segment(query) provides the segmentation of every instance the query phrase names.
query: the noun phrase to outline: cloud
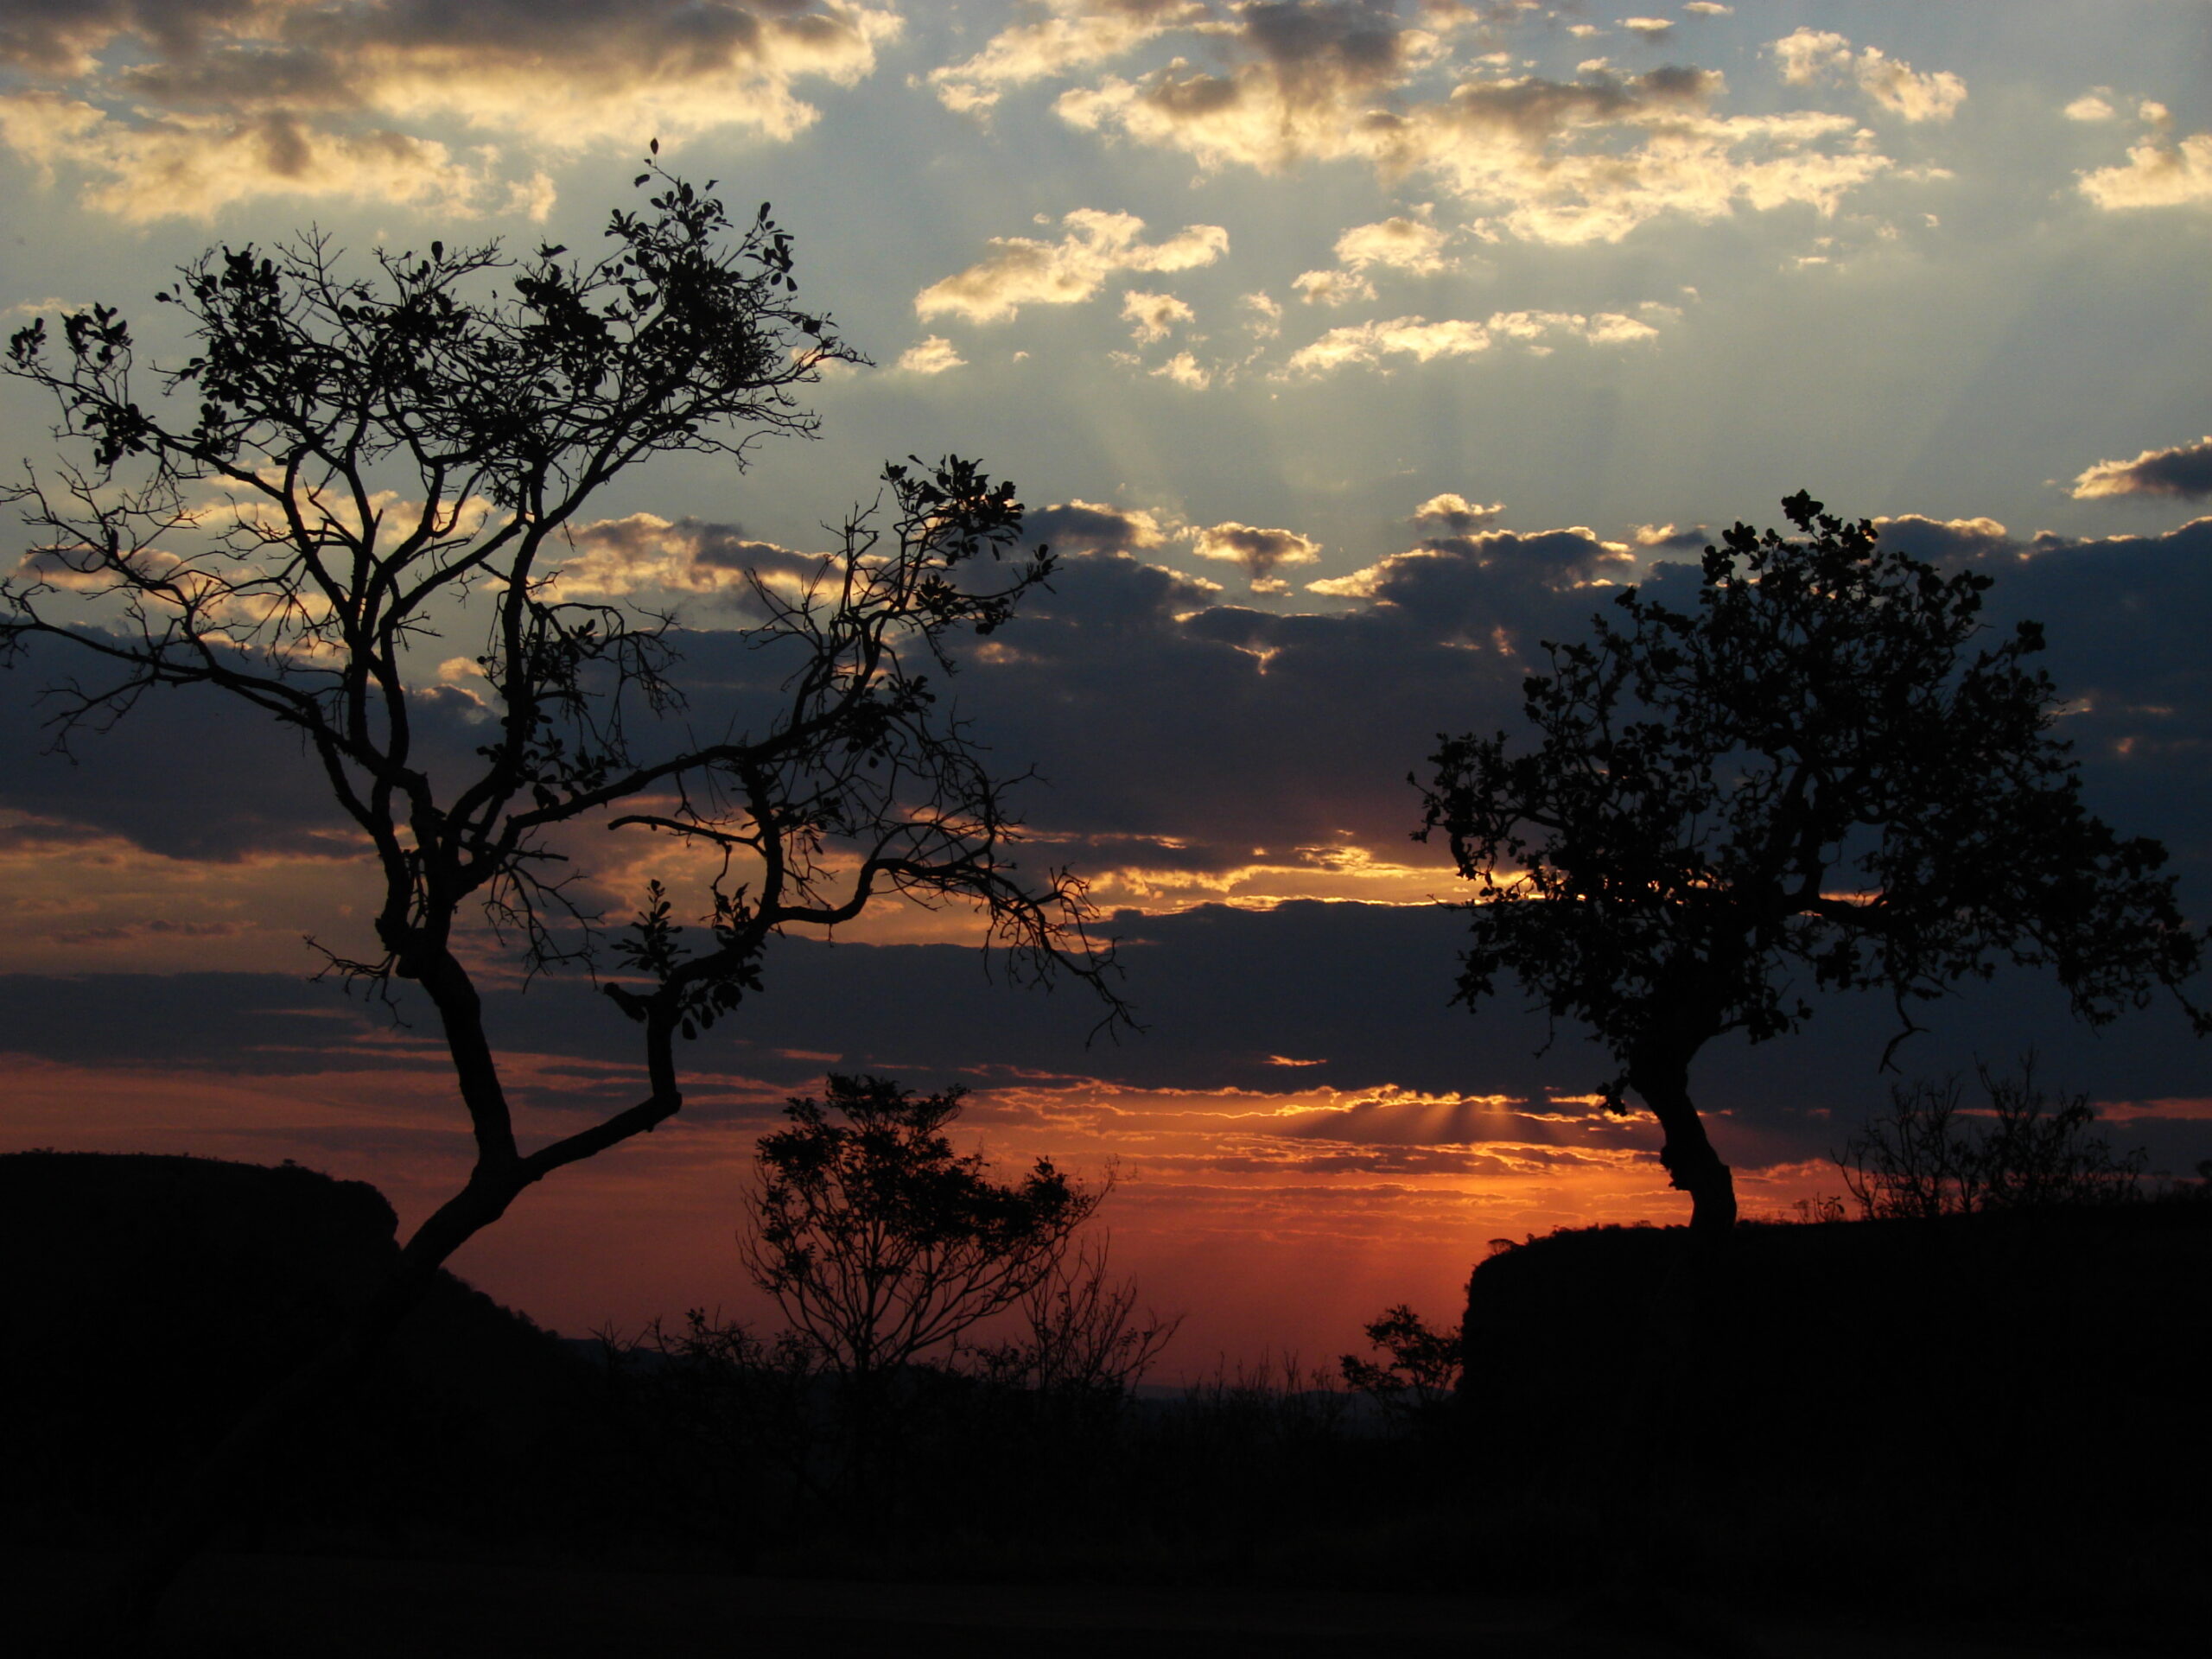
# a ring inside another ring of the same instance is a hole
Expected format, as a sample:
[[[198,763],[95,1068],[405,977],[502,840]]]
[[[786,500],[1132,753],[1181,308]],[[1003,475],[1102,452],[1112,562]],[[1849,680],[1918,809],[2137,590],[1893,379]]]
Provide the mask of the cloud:
[[[1133,78],[1111,75],[1062,94],[1055,107],[1074,126],[1186,154],[1209,172],[1237,166],[1276,174],[1308,162],[1363,161],[1388,181],[1419,172],[1488,214],[1483,230],[1546,243],[1614,241],[1661,214],[1712,220],[1736,211],[1804,204],[1832,214],[1844,195],[1893,167],[1851,118],[1811,111],[1724,118],[1712,111],[1726,86],[1718,72],[1669,67],[1626,79],[1604,71],[1569,83],[1523,75],[1475,73],[1440,100],[1408,97],[1415,79],[1445,60],[1441,38],[1373,7],[1248,6],[1218,29],[1212,45],[1229,61],[1217,72],[1179,60]],[[1929,114],[1954,78],[1897,76],[1893,67],[1868,79],[1893,105]]]
[[[1322,304],[1333,308],[1350,302],[1376,298],[1376,291],[1370,280],[1354,273],[1335,270],[1316,270],[1301,274],[1292,283],[1306,304]]]
[[[1940,71],[1921,75],[1902,60],[1888,58],[1878,48],[1868,47],[1854,54],[1849,39],[1839,34],[1804,28],[1771,44],[1785,82],[1800,86],[1848,77],[1877,105],[1910,123],[1948,121],[1968,94],[1964,81],[1955,73]]]
[[[1050,15],[1035,22],[1013,25],[991,38],[977,54],[963,61],[931,70],[927,79],[945,106],[962,112],[980,112],[995,105],[1007,87],[1063,75],[1068,71],[1115,58],[1167,32],[1205,22],[1209,8],[1193,0],[1049,0]]]
[[[2070,493],[2075,500],[2135,494],[2196,500],[2212,494],[2212,434],[2194,442],[2163,449],[2145,449],[2131,461],[2103,461],[2085,470],[2075,479]]]
[[[1440,358],[1471,356],[1491,350],[1500,340],[1516,341],[1541,354],[1550,351],[1553,339],[1574,339],[1592,346],[1630,344],[1656,339],[1659,331],[1649,324],[1618,312],[1589,315],[1565,313],[1518,311],[1496,313],[1485,321],[1452,320],[1433,322],[1416,315],[1338,327],[1291,355],[1283,372],[1319,374],[1350,366],[1377,366],[1389,356],[1408,356],[1423,364]]]
[[[1381,221],[1350,228],[1340,235],[1334,246],[1340,263],[1351,269],[1363,270],[1375,265],[1395,267],[1419,274],[1431,274],[1446,268],[1440,251],[1448,238],[1422,219],[1395,216]]]
[[[1640,16],[1617,19],[1618,26],[1649,39],[1656,38],[1671,32],[1675,26],[1672,19]]]
[[[1132,214],[1079,208],[1063,217],[1068,232],[1057,243],[1027,238],[993,238],[994,256],[922,289],[914,301],[918,315],[925,318],[950,313],[979,323],[1014,318],[1024,304],[1074,304],[1091,299],[1116,271],[1175,271],[1211,264],[1228,251],[1228,232],[1215,226],[1194,225],[1157,244],[1141,242],[1144,220]]]
[[[1186,350],[1176,353],[1165,362],[1149,372],[1155,377],[1164,378],[1188,390],[1203,391],[1212,383],[1212,372],[1198,362],[1193,353]]]
[[[1933,563],[1957,563],[2016,556],[2018,548],[2002,523],[1984,516],[1942,520],[1916,514],[1904,514],[1873,519],[1883,546]]]
[[[550,198],[542,188],[504,183],[485,162],[458,160],[445,145],[386,129],[346,131],[318,130],[283,112],[240,118],[154,115],[130,124],[111,119],[92,105],[35,92],[0,97],[0,140],[50,181],[62,164],[88,171],[97,181],[82,197],[88,206],[136,224],[168,217],[208,217],[232,205],[271,195],[382,200],[449,216],[471,216],[504,204],[541,219]]]
[[[1414,510],[1414,523],[1437,526],[1449,535],[1463,536],[1494,522],[1504,511],[1503,502],[1484,505],[1472,503],[1455,493],[1443,493],[1428,499]]]
[[[131,220],[213,213],[234,203],[273,194],[392,200],[456,213],[548,210],[552,188],[541,172],[518,178],[502,169],[498,140],[511,139],[555,150],[737,129],[787,141],[819,114],[794,88],[809,79],[849,86],[874,70],[877,48],[901,27],[895,11],[857,0],[613,0],[606,5],[550,7],[509,0],[458,6],[342,0],[330,6],[242,0],[124,4],[110,2],[0,28],[0,54],[42,80],[0,99],[0,139],[42,169],[65,163],[91,175],[90,204]],[[420,128],[455,120],[495,140],[461,158]]]
[[[1123,320],[1131,323],[1133,337],[1140,343],[1151,343],[1165,338],[1177,327],[1194,321],[1192,308],[1173,296],[1132,289],[1124,295],[1121,315]]]
[[[1278,568],[1318,563],[1321,543],[1300,533],[1287,529],[1258,527],[1228,520],[1211,526],[1190,530],[1193,553],[1199,558],[1236,564],[1244,570],[1255,586],[1272,578]]]
[[[1707,527],[1700,524],[1680,528],[1671,523],[1662,524],[1645,524],[1636,526],[1630,532],[1630,541],[1634,547],[1649,551],[1696,553],[1714,539]]]
[[[924,375],[931,375],[964,365],[966,361],[950,340],[941,336],[930,335],[902,353],[894,365],[898,369]]]
[[[1732,15],[1733,8],[1717,0],[1688,0],[1681,9],[1688,14],[1702,16],[1717,16]]]
[[[1169,537],[1153,512],[1142,509],[1122,509],[1078,499],[1029,512],[1023,519],[1026,540],[1046,543],[1064,553],[1138,553],[1163,546]]]
[[[2082,174],[2080,188],[2097,207],[2107,210],[2198,205],[2212,202],[2212,133],[2199,133],[2170,144],[2155,137],[2129,149],[2126,163]]]
[[[1362,599],[1444,627],[1447,635],[1490,609],[1494,624],[1518,623],[1523,604],[1511,596],[1514,589],[1564,594],[1632,567],[1636,556],[1627,545],[1604,541],[1585,526],[1530,533],[1453,528],[1449,535],[1426,538],[1414,549],[1393,555],[1348,575],[1307,583],[1307,590],[1330,597]],[[1431,501],[1418,517],[1446,526],[1473,522],[1500,509],[1427,511]]]
[[[2068,119],[2082,123],[2098,123],[2113,119],[2117,112],[2104,93],[2109,89],[2101,89],[2081,95],[2063,107],[2063,113]]]
[[[638,594],[744,595],[753,577],[788,590],[810,581],[824,569],[827,556],[798,552],[747,537],[740,526],[687,517],[673,521],[646,512],[580,526],[571,535],[576,555],[562,564],[554,578],[554,594],[562,599],[615,600]]]

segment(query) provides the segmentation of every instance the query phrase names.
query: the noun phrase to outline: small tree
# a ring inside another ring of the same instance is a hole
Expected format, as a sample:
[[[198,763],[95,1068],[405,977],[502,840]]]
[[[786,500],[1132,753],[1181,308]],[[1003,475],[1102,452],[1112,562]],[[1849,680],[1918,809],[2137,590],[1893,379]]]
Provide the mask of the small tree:
[[[1983,1065],[1975,1070],[1987,1106],[1985,1114],[1962,1115],[1963,1082],[1957,1077],[1892,1086],[1890,1110],[1868,1121],[1833,1158],[1866,1218],[1931,1218],[1992,1211],[2115,1203],[2135,1197],[2146,1156],[2140,1148],[2121,1154],[2092,1129],[2097,1115],[2083,1093],[2051,1098],[2036,1081],[2034,1056],[2029,1055],[2017,1077],[1998,1075]]]
[[[957,1154],[944,1130],[960,1109],[963,1090],[919,1096],[886,1079],[830,1075],[824,1101],[794,1098],[785,1109],[790,1126],[760,1139],[753,1230],[741,1234],[741,1253],[757,1283],[774,1298],[795,1332],[840,1375],[866,1391],[876,1381],[1027,1297],[1050,1280],[1075,1232],[1103,1199],[1041,1160],[1016,1184],[994,1181],[982,1154]]]
[[[1439,740],[1421,836],[1441,830],[1476,894],[1458,997],[1475,1008],[1511,975],[1552,1016],[1580,1020],[1613,1057],[1604,1096],[1618,1111],[1631,1090],[1660,1120],[1671,1183],[1693,1196],[1693,1227],[1707,1233],[1733,1224],[1734,1186],[1691,1101],[1689,1066],[1706,1043],[1732,1031],[1758,1042],[1796,1030],[1813,1012],[1793,974],[1820,988],[1887,988],[1908,1036],[1913,1005],[2006,963],[2052,968],[2080,1017],[2099,1025],[2197,971],[2202,940],[2183,924],[2158,842],[2123,838],[2083,808],[2076,766],[2053,730],[2061,699],[2048,674],[2028,665],[2044,641],[2032,622],[1993,640],[1979,613],[1991,579],[1972,570],[1948,574],[1878,543],[1871,522],[1845,523],[1802,492],[1782,504],[1803,541],[1738,524],[1704,555],[1697,609],[1679,612],[1630,587],[1616,601],[1624,621],[1596,617],[1589,642],[1546,645],[1551,671],[1527,680],[1523,706],[1538,745],[1518,750],[1505,734]]]
[[[1460,1329],[1433,1330],[1408,1304],[1398,1304],[1363,1327],[1370,1344],[1388,1356],[1384,1365],[1355,1354],[1342,1355],[1340,1363],[1345,1382],[1373,1397],[1389,1414],[1419,1422],[1433,1417],[1455,1398],[1464,1371],[1465,1351]]]
[[[127,321],[105,305],[63,319],[58,358],[42,318],[11,337],[6,370],[55,396],[70,458],[11,491],[39,541],[0,588],[0,656],[73,654],[79,672],[51,693],[57,742],[120,718],[156,690],[204,686],[294,732],[383,882],[372,944],[327,956],[353,984],[416,983],[442,1027],[476,1153],[469,1179],[407,1238],[389,1285],[353,1328],[243,1422],[202,1483],[231,1487],[270,1423],[359,1367],[458,1248],[544,1176],[665,1122],[683,1104],[676,1046],[740,1005],[776,935],[849,920],[885,893],[974,906],[1019,969],[1042,978],[1063,968],[1111,998],[1081,884],[1064,873],[1015,874],[1005,785],[938,705],[931,678],[963,632],[990,632],[1049,572],[1045,557],[1014,559],[1023,511],[1012,489],[966,461],[886,468],[883,500],[849,517],[833,555],[750,583],[751,637],[771,690],[701,734],[689,724],[666,618],[563,595],[567,537],[611,482],[652,457],[690,450],[743,460],[760,435],[814,430],[793,395],[828,362],[858,360],[825,318],[798,308],[791,240],[763,208],[749,224],[648,162],[649,207],[611,215],[605,257],[584,263],[550,245],[517,259],[494,245],[379,256],[374,274],[350,276],[325,238],[207,254],[157,298],[181,312],[196,353],[176,368],[143,372]],[[473,966],[504,942],[530,971],[591,956],[594,914],[563,879],[560,838],[587,830],[655,833],[707,850],[714,874],[683,907],[705,925],[694,950],[669,892],[653,883],[619,952],[627,977],[604,988],[638,1028],[640,1090],[632,1105],[532,1149],[519,1143]],[[442,728],[435,645],[459,628],[480,638],[481,727]],[[145,1575],[142,1607],[214,1522],[215,1507],[187,1512]]]

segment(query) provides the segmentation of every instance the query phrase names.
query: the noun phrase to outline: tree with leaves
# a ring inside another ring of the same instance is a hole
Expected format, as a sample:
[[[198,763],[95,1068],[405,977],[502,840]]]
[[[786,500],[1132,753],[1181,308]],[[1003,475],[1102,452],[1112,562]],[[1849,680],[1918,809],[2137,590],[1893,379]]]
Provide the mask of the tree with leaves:
[[[749,581],[749,642],[781,684],[715,727],[696,729],[666,617],[571,596],[561,579],[574,531],[611,483],[648,461],[687,451],[744,461],[760,436],[815,430],[795,394],[828,364],[861,360],[823,315],[798,308],[791,236],[768,213],[734,223],[715,195],[665,174],[656,159],[638,176],[647,206],[612,214],[601,257],[430,244],[428,255],[385,253],[358,276],[325,238],[207,253],[156,298],[181,311],[194,353],[174,367],[141,367],[128,321],[105,304],[14,334],[4,367],[58,399],[63,460],[9,493],[38,539],[0,588],[0,654],[77,659],[49,697],[59,745],[122,718],[147,694],[203,686],[295,734],[382,883],[371,942],[326,955],[353,987],[417,986],[442,1029],[476,1154],[467,1181],[406,1238],[390,1283],[353,1329],[242,1423],[205,1477],[211,1491],[233,1484],[269,1424],[359,1370],[454,1252],[541,1179],[666,1122],[683,1105],[677,1046],[743,1001],[772,938],[849,921],[885,897],[973,906],[1020,975],[1071,974],[1120,1009],[1080,881],[1063,871],[1017,871],[1006,788],[937,696],[957,639],[1002,625],[1051,566],[1018,550],[1023,510],[1013,489],[966,460],[887,467],[876,502],[849,515],[835,552]],[[519,1141],[478,983],[502,944],[531,971],[594,957],[599,917],[563,872],[584,833],[662,836],[711,872],[690,899],[654,883],[614,950],[607,996],[636,1026],[640,1080],[634,1104],[533,1148]],[[435,645],[461,630],[481,639],[479,742],[472,753],[440,727]],[[155,1588],[206,1534],[219,1510],[204,1504],[179,1521],[145,1580]]]
[[[961,1109],[963,1090],[920,1095],[884,1078],[830,1075],[824,1100],[795,1098],[785,1107],[786,1126],[760,1141],[753,1229],[741,1235],[741,1252],[757,1284],[775,1299],[792,1329],[837,1375],[865,1385],[951,1342],[986,1318],[1021,1302],[1053,1276],[1074,1233],[1095,1211],[1105,1192],[1084,1188],[1042,1159],[1016,1183],[995,1181],[982,1153],[957,1154],[945,1130]]]
[[[1704,555],[1696,608],[1683,612],[1630,587],[1584,642],[1545,645],[1550,671],[1527,679],[1523,702],[1533,747],[1501,733],[1440,739],[1426,786],[1422,838],[1441,832],[1476,893],[1458,997],[1478,1008],[1505,975],[1520,982],[1552,1018],[1580,1020],[1613,1058],[1602,1092],[1616,1111],[1631,1090],[1661,1122],[1670,1181],[1693,1197],[1693,1229],[1708,1235],[1733,1224],[1735,1191],[1690,1097],[1690,1067],[1706,1044],[1732,1031],[1759,1042],[1797,1030],[1812,1014],[1805,989],[1886,989],[1900,1018],[1896,1043],[1916,1030],[1914,1007],[2006,963],[2052,969],[2081,1018],[2100,1025],[2197,972],[2203,940],[2183,923],[2158,842],[2122,836],[2084,808],[2077,766],[2054,730],[2062,700],[2048,673],[2031,664],[2045,642],[2034,622],[1998,635],[1980,615],[1991,578],[1970,569],[1948,573],[1880,544],[1871,521],[1846,522],[1801,492],[1782,504],[1802,540],[1738,524]]]

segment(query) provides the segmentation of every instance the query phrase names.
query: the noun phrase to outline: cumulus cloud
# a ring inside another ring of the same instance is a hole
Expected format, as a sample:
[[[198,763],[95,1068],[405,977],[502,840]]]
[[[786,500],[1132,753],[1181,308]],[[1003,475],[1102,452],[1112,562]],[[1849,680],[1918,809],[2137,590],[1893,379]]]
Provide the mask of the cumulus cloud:
[[[1440,254],[1447,236],[1421,219],[1395,215],[1387,219],[1348,229],[1336,241],[1335,251],[1341,264],[1357,271],[1377,265],[1403,269],[1416,274],[1432,274],[1445,268],[1446,262]]]
[[[1194,527],[1188,532],[1196,557],[1237,565],[1245,571],[1255,588],[1271,580],[1279,568],[1318,563],[1320,543],[1288,529],[1259,527],[1227,520],[1211,526]]]
[[[514,138],[559,151],[656,132],[669,139],[732,128],[788,140],[819,114],[795,89],[809,79],[849,86],[874,70],[877,48],[900,27],[893,10],[859,0],[614,0],[607,5],[550,7],[509,0],[468,5],[213,0],[170,4],[109,3],[28,13],[0,24],[0,54],[33,80],[0,100],[0,138],[41,168],[64,162],[95,180],[88,200],[130,219],[213,213],[232,203],[269,194],[365,198],[424,204],[444,213],[546,210],[551,192],[542,174],[518,179],[500,171],[498,143],[472,148],[466,162],[418,130],[423,123],[458,121],[494,139]]]
[[[1048,543],[1059,552],[1090,554],[1136,553],[1162,547],[1169,537],[1155,513],[1145,509],[1126,509],[1077,499],[1027,512],[1023,522],[1026,537],[1033,543]]]
[[[1562,594],[1614,576],[1634,565],[1637,555],[1625,544],[1604,540],[1586,526],[1530,533],[1484,530],[1425,538],[1420,545],[1346,575],[1306,583],[1307,591],[1330,597],[1360,599],[1448,625],[1488,613],[1493,624],[1509,627],[1519,621],[1522,607],[1510,597],[1516,589]]]
[[[1733,8],[1717,0],[1688,0],[1681,9],[1688,14],[1704,16],[1714,16],[1732,15]]]
[[[1203,391],[1212,383],[1212,371],[1198,362],[1193,353],[1186,350],[1176,353],[1150,372],[1154,377],[1165,378],[1190,391]]]
[[[1656,339],[1659,331],[1650,324],[1625,315],[1517,311],[1495,313],[1485,321],[1451,320],[1432,322],[1415,315],[1338,327],[1294,353],[1285,365],[1284,373],[1322,374],[1349,366],[1377,366],[1390,356],[1408,356],[1423,364],[1439,358],[1470,356],[1487,352],[1502,341],[1516,342],[1539,354],[1551,351],[1554,340],[1569,338],[1592,346],[1630,344]]]
[[[1333,308],[1357,301],[1376,299],[1376,292],[1371,282],[1361,275],[1340,270],[1319,270],[1304,272],[1291,283],[1306,304],[1320,304]]]
[[[1074,304],[1092,299],[1116,271],[1176,271],[1209,264],[1228,251],[1228,232],[1219,226],[1193,225],[1160,243],[1143,243],[1144,220],[1132,214],[1079,208],[1062,218],[1068,232],[1055,243],[1031,238],[991,238],[994,255],[922,290],[914,302],[919,316],[954,314],[979,323],[1014,318],[1024,304]]]
[[[82,197],[88,206],[137,224],[167,217],[207,217],[233,204],[273,195],[380,200],[463,217],[502,206],[542,218],[550,205],[550,191],[542,175],[525,183],[502,181],[483,158],[458,159],[446,145],[384,128],[339,132],[316,129],[282,112],[248,118],[151,115],[130,122],[113,119],[94,105],[39,91],[0,97],[0,141],[51,181],[60,164],[85,170],[96,181]]]
[[[1854,53],[1849,40],[1840,34],[1802,28],[1771,46],[1786,83],[1805,86],[1826,79],[1852,79],[1875,104],[1908,122],[1948,121],[1968,94],[1963,79],[1949,72],[1916,73],[1903,60],[1890,58],[1878,48],[1867,47]]]
[[[1873,519],[1883,546],[1933,563],[1955,563],[1992,560],[2012,556],[2021,550],[2003,524],[1985,515],[1942,520],[1910,513]]]
[[[2063,113],[2069,120],[2084,123],[2096,123],[2113,119],[2117,112],[2105,94],[2110,89],[2099,89],[2082,95],[2064,106]]]
[[[2075,480],[2070,494],[2076,500],[2134,494],[2198,500],[2212,493],[2212,434],[2190,443],[2162,449],[2145,449],[2131,461],[2101,461],[2082,473]]]
[[[1165,338],[1177,327],[1194,321],[1194,313],[1188,304],[1171,295],[1134,289],[1124,295],[1121,315],[1123,320],[1132,324],[1132,335],[1140,344],[1151,343]]]
[[[1472,503],[1456,493],[1441,493],[1427,499],[1416,508],[1413,518],[1416,524],[1433,526],[1452,536],[1462,536],[1495,522],[1504,512],[1503,502],[1484,505]]]
[[[1707,526],[1698,524],[1681,528],[1669,523],[1638,524],[1630,531],[1630,540],[1632,546],[1648,552],[1695,553],[1714,540]]]
[[[1209,8],[1193,0],[1048,0],[1050,15],[1036,21],[1012,25],[990,39],[976,54],[963,61],[932,70],[927,79],[947,107],[963,112],[984,111],[996,104],[1006,89],[1115,58],[1167,32],[1206,21]]]
[[[747,537],[740,526],[687,517],[673,521],[646,512],[579,526],[570,537],[576,552],[556,572],[552,589],[560,599],[612,600],[639,594],[708,595],[746,594],[753,580],[789,590],[809,582],[824,569],[825,556],[799,552]]]
[[[1675,26],[1672,19],[1644,16],[1638,16],[1617,19],[1619,27],[1648,38],[1656,38],[1670,32]]]
[[[2212,202],[2212,132],[2188,136],[2174,144],[2154,137],[2130,149],[2125,163],[2082,174],[2079,188],[2095,206],[2107,210],[2196,205]]]
[[[941,336],[931,335],[906,351],[897,360],[895,367],[900,370],[924,375],[931,375],[964,365],[966,361],[950,340]]]
[[[1369,6],[1254,6],[1220,25],[1212,44],[1225,63],[1217,71],[1178,60],[1132,78],[1111,75],[1062,94],[1055,107],[1074,126],[1186,154],[1208,171],[1241,166],[1275,173],[1310,161],[1363,161],[1389,181],[1425,173],[1459,199],[1494,215],[1484,229],[1545,242],[1613,241],[1662,213],[1706,219],[1796,203],[1833,213],[1843,195],[1892,168],[1853,118],[1809,111],[1728,118],[1713,111],[1726,85],[1718,72],[1669,67],[1625,79],[1604,70],[1569,83],[1510,73],[1487,61],[1443,99],[1411,98],[1407,89],[1449,50],[1435,33]],[[1868,82],[1896,107],[1930,114],[1955,79],[1875,71],[1869,60]]]

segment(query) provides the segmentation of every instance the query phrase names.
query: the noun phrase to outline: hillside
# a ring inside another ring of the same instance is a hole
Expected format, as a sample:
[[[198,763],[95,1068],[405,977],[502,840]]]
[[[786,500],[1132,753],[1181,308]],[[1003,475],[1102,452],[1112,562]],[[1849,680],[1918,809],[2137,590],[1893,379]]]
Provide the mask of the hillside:
[[[16,1438],[0,1526],[17,1539],[99,1543],[127,1529],[273,1377],[326,1338],[370,1293],[397,1252],[395,1213],[376,1189],[291,1165],[268,1167],[179,1156],[34,1152],[0,1156],[0,1258],[9,1262],[14,1316],[0,1336],[9,1420],[36,1429]],[[499,1528],[505,1511],[534,1511],[557,1496],[537,1489],[537,1452],[574,1433],[593,1400],[593,1374],[549,1334],[445,1274],[408,1321],[389,1354],[319,1431],[288,1448],[285,1476],[257,1505],[253,1530],[295,1538]]]

